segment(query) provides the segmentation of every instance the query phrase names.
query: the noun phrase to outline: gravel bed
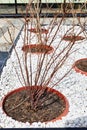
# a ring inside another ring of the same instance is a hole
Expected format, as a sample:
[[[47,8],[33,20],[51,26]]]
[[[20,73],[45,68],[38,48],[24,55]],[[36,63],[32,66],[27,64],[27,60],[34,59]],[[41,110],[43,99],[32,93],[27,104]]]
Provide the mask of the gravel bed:
[[[55,90],[56,89],[63,93],[67,98],[69,102],[69,106],[70,105],[68,114],[60,120],[54,121],[56,122],[43,123],[39,122],[35,122],[31,124],[27,123],[28,122],[24,123],[16,121],[10,117],[6,116],[6,115],[3,111],[1,106],[0,109],[0,126],[4,128],[53,128],[51,127],[56,128],[75,127],[87,127],[87,78],[86,76],[79,73],[77,73],[73,70],[71,70],[71,72],[60,82],[58,86],[55,87]],[[13,49],[11,56],[7,61],[7,63],[3,70],[0,81],[0,101],[7,93],[16,88],[21,87],[21,85],[16,75],[13,65],[14,63],[14,66],[18,67],[17,60],[14,50]],[[82,40],[84,41],[77,42],[77,44],[75,44],[73,49],[72,52],[74,52],[70,55],[65,64],[58,74],[54,80],[58,80],[56,79],[61,75],[62,75],[72,66],[75,61],[81,58],[86,58],[87,56],[87,44],[86,40]],[[63,33],[71,26],[67,26],[63,25],[60,30],[60,32],[52,45],[55,48],[60,39],[63,35]],[[18,41],[17,44],[16,48],[19,54],[21,61],[22,63],[22,57],[23,53],[21,50],[23,39],[22,41],[23,32],[22,32]],[[35,69],[35,62],[38,56],[34,55],[32,57],[33,62],[34,62],[33,66]],[[62,44],[63,47],[66,43],[64,40],[61,44]],[[76,34],[79,29],[80,28],[76,26]],[[33,41],[34,43],[36,40],[36,38],[34,38]],[[51,55],[50,53],[49,57]],[[57,51],[59,51],[58,49]],[[54,30],[55,32],[55,29]],[[60,48],[61,50],[61,47]],[[19,73],[20,75],[20,72]]]

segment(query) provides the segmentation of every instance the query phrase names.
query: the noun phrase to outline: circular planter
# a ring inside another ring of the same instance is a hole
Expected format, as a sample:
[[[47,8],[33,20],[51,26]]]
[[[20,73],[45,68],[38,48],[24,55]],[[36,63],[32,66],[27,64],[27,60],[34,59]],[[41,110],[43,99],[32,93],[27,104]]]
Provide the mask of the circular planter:
[[[54,50],[53,47],[47,45],[41,44],[31,44],[29,45],[24,45],[22,48],[23,51],[27,53],[29,52],[34,53],[41,54],[39,53],[44,53],[49,54]]]
[[[76,72],[83,74],[87,76],[87,58],[83,58],[78,60],[74,63],[73,68],[74,68]]]
[[[28,31],[35,33],[39,33],[38,32],[36,28],[30,28],[32,29],[28,29]],[[48,30],[43,28],[41,30],[42,35],[43,34],[48,34]]]
[[[48,106],[44,106],[46,107],[39,109],[41,110],[36,111],[36,113],[35,112],[31,110],[29,111],[28,108],[29,110],[28,102],[30,102],[29,98],[28,101],[24,102],[26,103],[21,106],[27,105],[26,106],[26,108],[28,111],[26,119],[27,117],[31,118],[34,117],[33,115],[32,117],[31,113],[29,117],[29,112],[32,111],[33,114],[36,114],[39,112],[39,116],[35,116],[36,117],[35,118],[40,116],[40,115],[43,116],[43,121],[39,119],[38,121],[37,120],[36,118],[35,121],[36,122],[40,121],[41,122],[45,122],[45,123],[49,122],[53,122],[57,120],[62,119],[63,116],[66,116],[69,110],[69,105],[68,101],[64,95],[58,91],[52,88],[46,87],[37,86],[33,86],[31,87],[22,87],[14,90],[7,94],[4,98],[2,103],[2,107],[3,111],[8,115],[6,116],[9,116],[16,120],[14,115],[15,113],[15,111],[12,112],[12,111],[7,112],[6,108],[7,109],[11,109],[11,107],[13,107],[16,101],[16,103],[18,103],[17,101],[19,97],[15,98],[14,97],[15,94],[17,96],[19,92],[21,94],[22,92],[22,99],[24,95],[25,96],[23,92],[29,93],[27,94],[29,95],[30,88],[36,92],[36,90],[47,90],[43,92],[45,92],[52,94],[51,96],[53,95],[57,98],[56,100],[58,103],[58,105],[62,104],[60,105],[62,106],[58,106],[57,108],[57,105],[55,106],[54,102],[53,104],[51,102],[50,105],[53,105],[52,107],[50,106],[49,105],[50,104],[46,104],[44,104]],[[16,117],[18,114],[22,116],[23,115],[23,111],[21,114],[20,111],[20,110],[24,108],[21,107],[20,106],[18,111],[17,109]],[[48,116],[49,119],[49,116],[52,114],[53,118],[51,120],[47,119],[46,115],[47,116]],[[13,113],[13,117],[8,114],[11,112]],[[28,121],[26,121],[24,122],[34,123],[32,122],[33,121],[29,122],[29,118]],[[58,112],[58,114],[55,113],[56,109]],[[47,111],[49,110],[48,107],[51,109],[49,112]],[[26,110],[24,109],[24,113],[26,113]],[[8,105],[6,107],[6,101]],[[56,114],[55,118],[53,115]],[[19,120],[22,122],[23,122],[25,121]],[[55,111],[54,108],[54,106],[55,107]],[[10,96],[10,100],[9,98]],[[46,101],[45,103],[47,103]],[[46,113],[48,112],[48,114]],[[54,100],[54,97],[53,98]],[[63,104],[63,107],[62,105]]]
[[[68,35],[66,37],[65,35],[62,39],[66,41],[72,41],[70,42],[74,41],[77,41],[85,39],[83,36],[79,36],[71,35],[73,36]]]

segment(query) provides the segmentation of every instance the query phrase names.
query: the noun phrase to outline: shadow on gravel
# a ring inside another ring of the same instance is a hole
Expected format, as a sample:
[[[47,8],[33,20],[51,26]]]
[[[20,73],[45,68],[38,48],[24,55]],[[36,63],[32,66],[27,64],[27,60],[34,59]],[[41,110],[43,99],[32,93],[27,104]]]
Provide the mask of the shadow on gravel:
[[[2,69],[5,64],[6,61],[8,57],[8,55],[10,53],[6,52],[0,51],[0,74],[2,70]]]
[[[67,120],[66,124],[65,122],[65,127],[77,127],[84,128],[82,127],[87,128],[87,116],[82,116],[84,117],[79,117],[72,120]]]

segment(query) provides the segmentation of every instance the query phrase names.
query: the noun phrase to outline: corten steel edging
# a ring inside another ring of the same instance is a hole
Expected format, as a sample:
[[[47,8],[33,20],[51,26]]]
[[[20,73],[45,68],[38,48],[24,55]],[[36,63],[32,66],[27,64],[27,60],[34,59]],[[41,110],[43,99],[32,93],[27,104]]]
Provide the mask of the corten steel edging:
[[[12,51],[14,47],[15,45],[16,47],[17,42],[19,39],[21,32],[23,29],[24,25],[23,25],[15,40],[14,41],[14,45],[12,45],[12,46],[8,53],[6,58],[5,58],[3,63],[2,61],[2,65],[0,69],[0,77],[2,72],[2,71],[4,67],[5,66],[8,59],[9,58],[10,58]]]

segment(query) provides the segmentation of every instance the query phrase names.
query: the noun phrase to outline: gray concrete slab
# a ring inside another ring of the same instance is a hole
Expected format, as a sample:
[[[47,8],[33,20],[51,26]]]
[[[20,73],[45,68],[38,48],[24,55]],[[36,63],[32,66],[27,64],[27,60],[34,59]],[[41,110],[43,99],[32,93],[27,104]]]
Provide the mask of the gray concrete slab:
[[[16,18],[12,19],[14,18],[8,19],[3,19],[5,18],[1,19],[0,20],[0,51],[9,51],[10,47],[12,46],[12,42],[10,38],[9,31],[13,40],[14,42],[17,36],[20,31],[20,30],[22,27],[24,23],[23,24],[23,19],[14,19]]]
[[[0,19],[0,74],[1,72],[3,67],[6,61],[6,60],[8,57],[9,52],[13,44],[10,38],[9,32],[10,32],[13,42],[15,41],[24,23],[23,23],[22,19]]]

